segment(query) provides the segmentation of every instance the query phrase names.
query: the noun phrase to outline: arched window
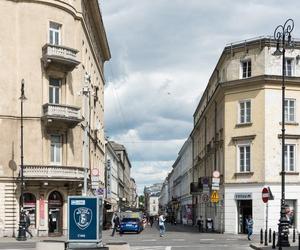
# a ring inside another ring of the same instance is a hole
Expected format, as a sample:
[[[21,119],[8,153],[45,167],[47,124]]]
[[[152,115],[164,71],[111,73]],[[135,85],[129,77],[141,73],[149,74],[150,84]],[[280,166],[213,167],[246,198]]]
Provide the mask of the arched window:
[[[53,191],[49,196],[48,201],[48,206],[51,207],[62,207],[63,205],[63,199],[61,194],[57,191]]]

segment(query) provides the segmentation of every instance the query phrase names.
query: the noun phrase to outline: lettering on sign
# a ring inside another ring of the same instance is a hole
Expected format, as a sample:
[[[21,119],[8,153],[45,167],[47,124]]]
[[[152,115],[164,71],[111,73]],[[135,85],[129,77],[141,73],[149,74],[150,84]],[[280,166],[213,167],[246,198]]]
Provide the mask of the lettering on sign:
[[[235,193],[235,200],[248,200],[252,199],[252,193]]]

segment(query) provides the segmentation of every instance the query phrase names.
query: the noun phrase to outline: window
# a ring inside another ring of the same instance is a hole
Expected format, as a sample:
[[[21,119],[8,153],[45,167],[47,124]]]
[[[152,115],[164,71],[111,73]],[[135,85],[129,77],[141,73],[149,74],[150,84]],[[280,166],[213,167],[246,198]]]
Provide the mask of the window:
[[[49,34],[49,43],[53,45],[60,45],[61,41],[60,33],[61,27],[61,25],[57,23],[51,22],[50,21]]]
[[[286,143],[284,152],[285,156],[285,170],[288,171],[295,171],[295,148],[296,148],[294,144],[287,144]]]
[[[293,70],[292,71],[293,65],[293,59],[289,58],[288,57],[285,61],[285,75],[288,76],[292,76]]]
[[[244,123],[250,123],[251,121],[251,101],[249,100],[245,101],[241,101],[239,104],[239,110],[240,108],[239,117],[240,115],[239,123],[243,124]]]
[[[59,165],[61,164],[61,147],[62,149],[61,136],[59,135],[51,135],[51,147],[50,151],[51,158],[50,160],[52,164]]]
[[[50,78],[49,81],[49,103],[54,104],[59,104],[60,102],[60,92],[61,80],[59,79]]]
[[[154,205],[153,207],[153,211],[155,212],[156,211],[156,207]]]
[[[240,145],[238,146],[239,162],[239,171],[242,172],[249,172],[250,170],[250,145]]]
[[[242,64],[242,78],[246,78],[251,77],[251,60],[246,60],[248,61],[243,61]]]
[[[284,104],[285,110],[285,121],[288,122],[295,122],[295,99],[285,99],[285,106]]]

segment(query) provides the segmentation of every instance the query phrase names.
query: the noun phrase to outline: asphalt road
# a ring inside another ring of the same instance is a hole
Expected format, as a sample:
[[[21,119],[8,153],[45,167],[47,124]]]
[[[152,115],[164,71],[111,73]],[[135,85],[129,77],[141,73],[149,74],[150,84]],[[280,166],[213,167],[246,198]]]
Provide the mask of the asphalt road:
[[[154,224],[152,228],[148,226],[144,231],[139,234],[128,233],[121,236],[117,234],[113,237],[110,236],[111,231],[103,231],[103,238],[104,242],[115,242],[120,241],[129,243],[132,250],[194,250],[205,249],[209,250],[216,249],[231,249],[236,250],[251,249],[249,246],[250,244],[245,235],[218,234],[212,233],[199,233],[196,229],[189,226],[175,225],[177,226],[167,225],[166,233],[164,237],[160,237],[158,228]]]

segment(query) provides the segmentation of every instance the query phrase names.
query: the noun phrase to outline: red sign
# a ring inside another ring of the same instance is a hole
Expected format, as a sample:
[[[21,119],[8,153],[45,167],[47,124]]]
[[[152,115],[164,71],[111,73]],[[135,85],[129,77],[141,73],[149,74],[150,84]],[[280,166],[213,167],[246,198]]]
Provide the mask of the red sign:
[[[40,221],[40,225],[43,226],[44,226],[45,222],[45,203],[44,196],[42,195],[40,195],[39,205]]]
[[[264,187],[262,191],[262,199],[264,203],[267,203],[269,199],[269,192],[268,188]]]

